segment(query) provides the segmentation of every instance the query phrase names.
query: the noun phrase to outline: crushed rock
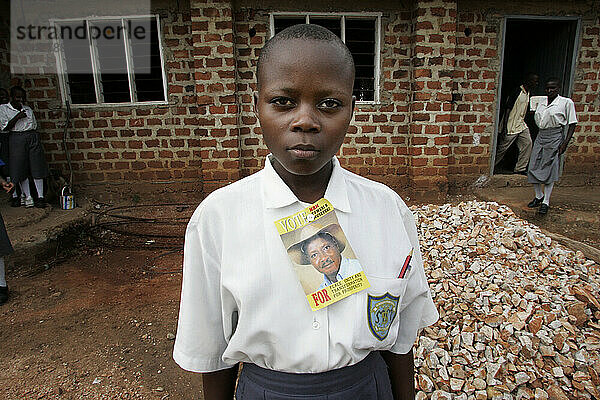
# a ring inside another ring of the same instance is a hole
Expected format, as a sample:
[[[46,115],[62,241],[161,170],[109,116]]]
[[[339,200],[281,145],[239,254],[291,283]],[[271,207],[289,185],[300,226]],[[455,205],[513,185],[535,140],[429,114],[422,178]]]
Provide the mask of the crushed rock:
[[[600,399],[600,281],[599,266],[580,253],[564,247],[542,233],[539,228],[516,216],[509,207],[492,202],[470,201],[456,204],[411,206],[416,217],[424,263],[433,297],[441,318],[434,326],[425,329],[415,347],[415,373],[418,399]]]

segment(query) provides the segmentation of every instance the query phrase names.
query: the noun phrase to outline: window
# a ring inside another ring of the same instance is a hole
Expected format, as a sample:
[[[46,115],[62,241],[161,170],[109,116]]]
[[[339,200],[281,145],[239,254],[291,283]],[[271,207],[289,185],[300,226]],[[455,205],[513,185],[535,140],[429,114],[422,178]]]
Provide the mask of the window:
[[[379,102],[379,64],[381,13],[291,13],[277,12],[271,14],[271,36],[289,26],[301,23],[308,23],[320,25],[330,30],[341,38],[349,49],[354,59],[356,70],[354,93],[358,101],[373,102]]]
[[[166,84],[163,65],[158,16],[111,18],[91,18],[83,20],[66,20],[54,21],[55,33],[55,45],[59,75],[64,99],[76,105],[119,104],[127,103],[162,102],[166,101]]]

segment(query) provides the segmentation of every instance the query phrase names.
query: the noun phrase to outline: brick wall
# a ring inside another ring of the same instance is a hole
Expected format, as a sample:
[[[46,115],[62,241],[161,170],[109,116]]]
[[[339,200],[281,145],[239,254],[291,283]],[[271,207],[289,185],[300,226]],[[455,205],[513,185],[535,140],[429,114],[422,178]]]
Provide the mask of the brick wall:
[[[169,93],[167,105],[80,108],[73,110],[69,139],[77,182],[107,182],[189,180],[202,180],[206,192],[259,170],[267,153],[253,109],[252,94],[256,88],[254,75],[256,59],[269,34],[269,12],[282,9],[278,2],[263,0],[254,2],[234,3],[227,0],[195,0],[183,7],[173,0],[167,6],[153,11],[160,13]],[[410,187],[417,190],[445,193],[448,187],[463,186],[488,173],[495,127],[497,86],[499,82],[502,20],[505,15],[540,13],[534,6],[492,1],[417,0],[403,7],[394,2],[382,0],[369,6],[369,11],[383,11],[381,43],[380,104],[358,104],[348,134],[339,154],[342,165],[364,176],[384,182],[398,190]],[[545,13],[585,15],[576,73],[574,98],[581,119],[574,145],[569,148],[566,167],[567,173],[588,172],[597,166],[600,155],[600,100],[597,96],[600,64],[598,56],[600,23],[597,16],[590,18],[584,7],[573,8],[556,4]],[[64,112],[55,76],[16,76],[24,84],[43,131],[42,135],[51,167],[66,172],[66,165],[61,143]],[[350,4],[333,0],[333,5],[320,4],[296,10],[355,11],[364,9],[362,3]],[[576,2],[587,5],[589,0]]]
[[[575,103],[579,121],[574,137],[566,154],[564,169],[565,173],[588,173],[600,170],[600,98],[598,94],[600,87],[600,19],[583,20],[582,34],[572,98]]]
[[[489,171],[495,127],[497,86],[500,78],[501,28],[504,15],[540,13],[534,6],[488,1],[483,8],[481,2],[438,0],[416,0],[409,9],[390,8],[389,3],[372,5],[368,11],[383,9],[380,88],[381,104],[358,104],[348,134],[339,155],[342,166],[369,178],[382,181],[399,190],[408,186],[420,191],[446,192],[448,186],[466,186]],[[269,12],[282,9],[270,2],[246,3],[234,13],[237,98],[239,104],[241,175],[247,175],[261,168],[267,151],[262,141],[259,127],[252,109],[252,93],[255,88],[255,61],[268,35]],[[580,128],[595,132],[577,141],[591,145],[571,147],[568,154],[585,152],[586,169],[595,161],[590,157],[599,138],[591,115],[589,126]],[[542,10],[550,15],[583,14],[590,1],[581,1],[574,5],[563,6],[553,3],[554,9]],[[591,98],[598,81],[598,75],[577,72],[586,82],[587,98]],[[595,46],[594,26],[590,26],[584,45]],[[591,59],[597,56],[591,47],[588,52],[582,52],[581,57]],[[594,63],[590,60],[580,66],[581,71],[590,69]],[[327,6],[316,5],[309,10],[328,11]],[[341,5],[334,10],[343,10],[345,6]],[[588,110],[597,105],[586,105]]]
[[[239,112],[236,95],[233,18],[233,13],[230,1],[195,0],[191,2],[192,16],[192,33],[197,99],[199,114],[197,122],[201,155],[203,161],[202,170],[205,191],[209,191],[228,182],[240,179],[239,132]]]
[[[252,9],[241,8],[235,12],[235,27],[236,67],[237,99],[240,109],[239,117],[240,127],[239,131],[240,139],[241,163],[241,171],[243,176],[249,175],[261,169],[264,164],[264,158],[268,152],[263,142],[260,129],[253,107],[253,94],[256,90],[256,80],[255,75],[256,63],[261,49],[268,37],[269,21],[268,12]]]
[[[165,66],[167,76],[168,104],[160,105],[73,107],[67,141],[73,164],[75,182],[120,182],[183,179],[198,180],[201,176],[201,156],[198,146],[201,135],[197,128],[198,114],[205,111],[196,106],[196,88],[193,75],[194,69],[192,54],[191,21],[190,10],[171,2],[166,8],[154,9],[160,16]],[[12,84],[22,84],[27,92],[27,100],[32,107],[38,120],[49,166],[67,176],[68,172],[62,141],[65,117],[65,109],[61,102],[57,76],[53,75],[14,75]]]
[[[8,88],[10,84],[10,77],[9,54],[9,46],[10,24],[9,15],[7,14],[0,13],[0,87],[4,88]]]
[[[495,125],[497,94],[497,84],[500,72],[500,59],[501,45],[498,32],[502,21],[493,14],[474,11],[459,12],[457,28],[456,65],[454,76],[456,98],[453,119],[455,129],[450,137],[451,155],[449,159],[449,175],[451,185],[464,185],[473,181],[473,178],[489,173],[490,168],[491,146]]]
[[[448,177],[449,136],[453,131],[452,95],[456,46],[456,2],[444,0],[425,0],[416,2],[413,21],[412,52],[412,100],[410,105],[411,117],[409,132],[410,175],[412,186],[419,191],[436,191],[444,193],[447,191]]]

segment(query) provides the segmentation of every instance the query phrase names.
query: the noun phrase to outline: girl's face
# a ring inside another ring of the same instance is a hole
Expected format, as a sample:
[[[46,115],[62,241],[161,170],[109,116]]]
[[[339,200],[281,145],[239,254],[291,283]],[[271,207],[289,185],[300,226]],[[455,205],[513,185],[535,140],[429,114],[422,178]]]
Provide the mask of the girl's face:
[[[558,82],[554,81],[548,81],[546,84],[545,91],[548,97],[548,104],[550,103],[558,96],[559,92],[559,87]]]
[[[265,143],[275,158],[273,166],[280,175],[284,174],[290,177],[297,175],[309,176],[323,171],[340,148],[352,117],[354,105],[352,69],[342,55],[340,49],[325,41],[290,39],[273,48],[261,71],[261,83],[259,91],[255,96],[255,110],[259,119]]]

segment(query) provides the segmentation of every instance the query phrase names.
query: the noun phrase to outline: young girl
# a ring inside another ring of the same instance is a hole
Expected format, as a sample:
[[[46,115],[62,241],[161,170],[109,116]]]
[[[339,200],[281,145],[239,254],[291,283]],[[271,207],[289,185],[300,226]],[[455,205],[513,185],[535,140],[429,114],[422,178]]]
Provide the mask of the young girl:
[[[548,213],[550,197],[553,189],[554,182],[558,181],[560,177],[560,157],[566,150],[576,128],[577,120],[574,103],[571,99],[559,95],[560,82],[558,78],[549,78],[546,82],[547,101],[538,105],[535,112],[535,121],[540,129],[535,140],[528,167],[528,181],[534,185],[535,197],[527,206],[531,208],[539,207],[538,213],[544,215]]]
[[[413,216],[399,196],[387,187],[342,169],[335,155],[339,151],[353,114],[355,100],[353,96],[354,66],[351,54],[341,40],[329,31],[316,25],[296,25],[280,32],[265,44],[258,61],[255,111],[259,119],[264,140],[270,152],[262,171],[214,192],[202,202],[190,220],[186,233],[182,292],[174,359],[183,369],[203,373],[204,399],[232,399],[239,362],[243,365],[236,393],[236,400],[303,398],[308,400],[343,399],[381,400],[414,398],[414,384],[412,347],[419,329],[434,323],[438,318],[424,273]],[[273,222],[300,211],[321,198],[328,200],[367,277],[370,287],[316,311],[312,311]]]

